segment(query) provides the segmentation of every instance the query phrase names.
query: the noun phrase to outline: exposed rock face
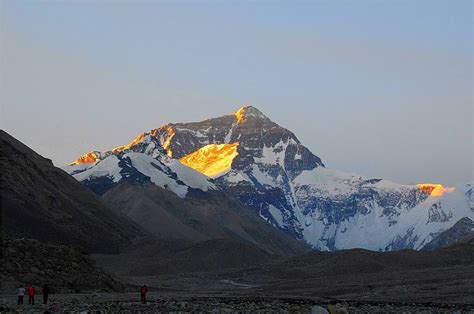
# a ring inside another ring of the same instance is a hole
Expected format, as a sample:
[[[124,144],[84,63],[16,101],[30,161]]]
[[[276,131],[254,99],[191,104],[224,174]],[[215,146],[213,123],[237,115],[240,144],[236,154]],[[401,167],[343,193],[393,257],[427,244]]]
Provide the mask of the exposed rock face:
[[[41,288],[44,284],[48,284],[53,293],[93,291],[123,291],[123,285],[114,279],[108,274],[96,265],[94,261],[80,248],[72,246],[47,244],[31,239],[13,239],[4,235],[2,240],[2,249],[3,253],[0,262],[1,293],[15,294],[20,284],[25,285],[32,282],[39,294]]]
[[[2,229],[11,236],[33,238],[43,241],[64,244],[72,244],[82,246],[91,252],[116,252],[128,245],[136,238],[145,236],[145,232],[138,226],[125,217],[117,215],[98,197],[63,171],[53,166],[51,161],[42,157],[3,131],[0,131],[0,139],[1,149],[0,164],[2,176],[0,187],[2,198]]]
[[[378,178],[370,178],[326,168],[320,159],[302,144],[292,132],[275,123],[253,106],[245,106],[234,114],[198,122],[168,124],[139,137],[124,150],[99,153],[100,158],[112,155],[120,159],[121,155],[138,150],[150,156],[150,150],[141,150],[139,144],[151,142],[161,153],[152,157],[163,162],[164,156],[170,160],[181,160],[187,165],[212,178],[212,189],[223,191],[254,209],[256,215],[297,239],[302,240],[321,250],[334,250],[357,247],[375,250],[396,250],[406,248],[420,249],[441,232],[448,229],[465,216],[474,219],[474,214],[465,198],[473,197],[461,186],[454,189],[432,184],[410,185],[397,184]],[[66,169],[78,179],[96,190],[104,188],[99,169],[109,159],[105,158],[88,166],[95,175],[74,172],[70,166]],[[229,147],[237,148],[237,155],[233,154]],[[160,186],[159,180],[151,181]],[[225,158],[225,163],[219,164]]]

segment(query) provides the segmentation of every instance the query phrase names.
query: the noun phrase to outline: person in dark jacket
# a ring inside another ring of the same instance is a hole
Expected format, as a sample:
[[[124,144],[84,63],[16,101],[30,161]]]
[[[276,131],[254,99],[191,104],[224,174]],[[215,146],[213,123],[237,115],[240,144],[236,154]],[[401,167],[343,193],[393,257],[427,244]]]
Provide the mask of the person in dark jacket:
[[[28,304],[33,305],[34,305],[34,302],[35,290],[32,284],[30,283],[27,288],[27,292],[29,299],[29,300]]]
[[[148,291],[148,287],[145,285],[143,285],[140,289],[141,299],[142,303],[146,303],[146,295]]]
[[[43,298],[43,304],[47,304],[48,298],[50,292],[50,288],[49,287],[47,284],[44,284],[42,288]]]

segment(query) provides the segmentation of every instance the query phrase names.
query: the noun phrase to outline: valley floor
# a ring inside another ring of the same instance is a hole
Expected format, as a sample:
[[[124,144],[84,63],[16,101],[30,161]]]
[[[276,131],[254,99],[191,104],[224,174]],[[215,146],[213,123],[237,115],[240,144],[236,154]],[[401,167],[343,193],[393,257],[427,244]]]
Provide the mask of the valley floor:
[[[124,312],[128,313],[167,312],[181,313],[187,312],[224,313],[240,312],[249,313],[310,313],[318,308],[328,309],[333,313],[403,313],[474,313],[474,305],[453,304],[393,303],[344,301],[319,299],[306,299],[287,297],[226,296],[208,295],[179,295],[171,293],[150,292],[147,304],[141,304],[138,293],[101,293],[79,294],[55,294],[50,296],[50,303],[46,305],[38,304],[34,306],[26,305],[16,306],[16,295],[0,295],[0,313],[45,313],[49,312],[106,313]],[[37,298],[37,303],[40,303],[41,294]]]

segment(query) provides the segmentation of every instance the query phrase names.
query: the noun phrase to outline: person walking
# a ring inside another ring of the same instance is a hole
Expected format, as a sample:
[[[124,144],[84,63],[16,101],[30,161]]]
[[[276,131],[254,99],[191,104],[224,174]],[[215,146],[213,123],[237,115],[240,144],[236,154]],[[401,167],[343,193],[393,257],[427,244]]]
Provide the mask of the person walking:
[[[30,283],[27,288],[27,293],[29,298],[29,302],[28,304],[34,305],[34,302],[35,290],[32,284]]]
[[[46,284],[44,284],[42,288],[43,300],[43,304],[47,304],[48,298],[50,291],[49,286]]]
[[[20,284],[18,291],[18,305],[22,305],[26,290],[25,289],[22,284],[21,286]]]
[[[148,291],[148,287],[145,285],[143,285],[140,289],[141,299],[142,303],[146,303],[146,295]]]

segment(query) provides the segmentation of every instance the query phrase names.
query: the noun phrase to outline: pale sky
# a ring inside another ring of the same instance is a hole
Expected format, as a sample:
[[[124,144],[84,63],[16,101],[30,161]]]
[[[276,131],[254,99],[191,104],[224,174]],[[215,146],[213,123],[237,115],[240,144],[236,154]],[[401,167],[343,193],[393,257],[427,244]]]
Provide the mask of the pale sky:
[[[170,122],[189,122],[231,113],[243,105],[252,104],[276,122],[294,132],[301,141],[329,167],[404,183],[432,182],[450,185],[472,181],[474,164],[473,53],[472,1],[451,0],[345,1],[131,1],[120,0],[44,1],[0,0],[0,127],[61,167],[89,150],[107,150],[128,142],[140,133]]]

